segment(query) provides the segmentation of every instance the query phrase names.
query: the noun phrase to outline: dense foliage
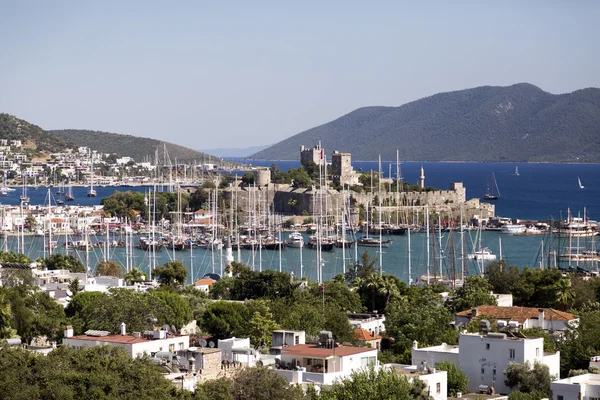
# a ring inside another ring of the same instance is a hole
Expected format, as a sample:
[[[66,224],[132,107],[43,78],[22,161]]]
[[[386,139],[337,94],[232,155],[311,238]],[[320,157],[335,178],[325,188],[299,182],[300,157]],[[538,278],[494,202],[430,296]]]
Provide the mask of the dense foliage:
[[[280,160],[299,159],[299,146],[324,141],[330,150],[351,152],[354,160],[376,160],[379,154],[385,160],[395,160],[397,148],[402,160],[431,161],[537,161],[562,162],[600,162],[600,89],[590,88],[566,94],[552,95],[530,84],[522,83],[506,87],[487,86],[434,95],[397,107],[362,107],[330,122],[295,135],[251,156],[254,159],[276,159]],[[563,140],[565,131],[571,133],[568,141]]]
[[[61,306],[45,292],[41,292],[24,285],[20,285],[10,288],[0,288],[0,339],[20,336],[25,343],[29,343],[38,336],[45,336],[52,340],[58,340],[62,335],[62,328],[66,322],[65,312]]]
[[[1,397],[15,400],[46,399],[148,399],[185,398],[168,380],[164,378],[157,367],[146,359],[130,357],[124,349],[112,347],[98,347],[76,350],[69,347],[61,347],[44,356],[26,350],[5,348],[0,351],[0,389]]]
[[[17,140],[21,140],[23,144],[33,145],[34,154],[56,152],[64,149],[68,146],[64,141],[57,137],[50,135],[39,127],[8,114],[0,113],[0,139]]]
[[[127,217],[131,221],[135,221],[135,211],[139,212],[144,220],[149,220],[151,209],[155,208],[155,213],[154,217],[157,222],[164,218],[172,221],[174,217],[174,213],[178,212],[178,204],[177,193],[169,192],[156,192],[156,198],[155,205],[148,203],[154,200],[154,196],[140,192],[135,192],[129,191],[125,192],[115,191],[112,195],[102,198],[101,203],[104,207],[105,214],[111,216],[117,216],[121,218]],[[185,211],[188,207],[189,196],[182,193],[180,210]]]

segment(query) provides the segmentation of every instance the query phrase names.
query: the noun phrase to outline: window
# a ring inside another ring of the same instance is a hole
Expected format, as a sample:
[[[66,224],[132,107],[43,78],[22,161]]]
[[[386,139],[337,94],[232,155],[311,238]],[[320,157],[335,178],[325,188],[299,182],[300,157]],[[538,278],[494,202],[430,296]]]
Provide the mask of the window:
[[[564,400],[564,399],[563,395],[557,395],[557,400]]]
[[[540,355],[540,348],[536,348],[536,357],[539,357]]]
[[[515,349],[509,349],[509,358],[511,359],[515,359]]]
[[[362,357],[360,361],[361,367],[365,367],[371,365],[375,365],[377,361],[377,358],[375,357]]]
[[[481,368],[481,374],[484,374],[485,373],[485,369],[483,368]]]
[[[175,349],[175,344],[173,343],[174,344],[169,344],[169,352],[173,353]]]
[[[490,350],[490,343],[486,343],[486,350]]]
[[[437,394],[440,394],[441,392],[441,383],[439,382],[437,383],[436,384],[436,390]]]
[[[180,342],[179,345],[179,350],[184,350],[184,342]]]

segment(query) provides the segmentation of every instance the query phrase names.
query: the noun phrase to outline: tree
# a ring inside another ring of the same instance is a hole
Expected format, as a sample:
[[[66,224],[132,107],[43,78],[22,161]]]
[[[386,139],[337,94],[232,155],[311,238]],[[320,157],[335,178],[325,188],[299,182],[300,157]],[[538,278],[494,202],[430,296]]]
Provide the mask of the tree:
[[[481,305],[497,305],[497,301],[494,295],[491,294],[492,286],[486,278],[474,275],[466,278],[463,286],[455,290],[446,304],[449,310],[454,313],[459,312],[464,310],[468,310]]]
[[[223,377],[218,379],[205,381],[198,384],[194,394],[194,400],[235,400],[233,384],[233,380],[228,378]]]
[[[0,263],[22,263],[31,264],[32,260],[23,254],[17,253],[8,252],[0,251]]]
[[[286,378],[269,369],[260,367],[254,368],[243,368],[235,377],[233,387],[236,400],[269,400],[273,399],[290,400],[299,400],[303,398],[302,388],[295,385],[290,385]]]
[[[247,306],[252,316],[248,324],[248,335],[255,348],[268,348],[271,346],[272,334],[273,330],[279,329],[279,325],[274,321],[273,316],[266,301],[260,300],[247,302]]]
[[[164,290],[156,290],[149,293],[150,300],[158,300],[152,304],[156,305],[158,324],[163,324],[174,325],[177,330],[179,330],[193,320],[193,314],[189,304],[183,297],[176,293]]]
[[[505,384],[512,389],[516,389],[521,392],[528,393],[540,392],[546,397],[550,397],[550,388],[551,382],[554,378],[550,374],[548,365],[536,361],[532,367],[529,362],[521,363],[513,363],[512,361],[504,372],[506,376]]]
[[[593,303],[583,307],[579,316],[579,323],[575,325],[569,325],[565,331],[563,340],[557,342],[557,346],[561,353],[561,375],[565,377],[569,370],[588,368],[590,357],[600,354],[600,335],[596,334],[600,331],[600,303]]]
[[[444,360],[436,365],[436,368],[443,371],[447,371],[447,392],[449,396],[455,396],[457,392],[463,393],[467,393],[468,389],[468,383],[469,379],[462,369],[457,367],[454,363]]]
[[[131,284],[137,282],[143,282],[146,278],[142,271],[134,267],[130,271],[125,274],[124,278],[127,283]]]
[[[75,296],[76,294],[82,290],[80,286],[80,283],[79,278],[76,278],[69,284],[68,288],[71,293],[71,296]]]
[[[174,286],[185,285],[188,272],[182,262],[178,260],[165,263],[164,267],[157,267],[153,272],[153,273],[157,280],[161,285]]]
[[[75,257],[71,255],[64,255],[59,253],[55,253],[50,256],[42,261],[42,266],[50,270],[67,270],[74,273],[85,273],[86,269],[80,260]]]
[[[574,300],[574,294],[572,290],[571,279],[567,277],[559,280],[555,285],[556,289],[556,302],[561,310],[567,310]]]
[[[112,276],[120,278],[124,275],[123,274],[122,267],[114,261],[104,261],[99,263],[96,267],[96,276]]]
[[[453,320],[452,314],[441,304],[441,297],[428,286],[421,288],[414,286],[410,286],[406,294],[394,299],[386,309],[386,331],[388,335],[396,340],[395,348],[396,352],[406,354],[405,362],[410,362],[410,351],[413,341],[418,341],[424,345],[438,345],[444,342],[450,344],[457,344],[458,336],[457,331],[450,324]]]
[[[234,336],[238,337],[243,336],[247,331],[247,324],[250,318],[249,312],[247,306],[243,304],[220,301],[218,301],[209,305],[202,316],[200,323],[203,330],[219,338],[226,338]]]
[[[252,185],[254,182],[254,174],[251,172],[247,172],[242,176],[241,180],[243,184],[248,185]]]
[[[409,382],[407,378],[403,375],[396,374],[393,370],[383,368],[376,372],[372,365],[369,369],[353,372],[350,377],[335,382],[329,390],[322,391],[321,396],[321,400],[335,400],[339,399],[352,400],[372,400],[391,399],[404,400],[427,399],[429,398],[425,392],[423,382],[418,379],[413,380],[414,383]]]
[[[141,399],[158,398],[183,399],[185,395],[171,384],[148,358],[131,358],[123,348],[101,346],[76,350],[69,347],[57,348],[46,356],[18,348],[7,348],[0,351],[0,391],[3,397],[17,400],[36,399],[77,399],[81,398],[106,399]]]

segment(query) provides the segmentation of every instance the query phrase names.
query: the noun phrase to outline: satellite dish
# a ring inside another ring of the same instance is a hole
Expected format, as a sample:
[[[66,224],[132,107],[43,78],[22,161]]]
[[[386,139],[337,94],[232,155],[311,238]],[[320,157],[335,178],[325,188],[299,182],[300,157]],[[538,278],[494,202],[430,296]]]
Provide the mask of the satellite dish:
[[[200,346],[202,347],[206,347],[207,345],[207,341],[204,339],[200,339]]]
[[[212,348],[214,348],[215,347],[215,343],[212,341],[209,342],[209,347]]]

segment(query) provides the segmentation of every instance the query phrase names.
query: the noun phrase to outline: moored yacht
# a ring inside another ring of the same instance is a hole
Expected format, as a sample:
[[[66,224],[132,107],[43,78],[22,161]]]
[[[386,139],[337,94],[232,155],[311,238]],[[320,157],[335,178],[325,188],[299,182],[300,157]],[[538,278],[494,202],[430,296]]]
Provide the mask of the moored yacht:
[[[294,248],[302,248],[304,245],[304,240],[302,234],[299,232],[295,231],[291,233],[290,233],[288,237],[288,246]]]

